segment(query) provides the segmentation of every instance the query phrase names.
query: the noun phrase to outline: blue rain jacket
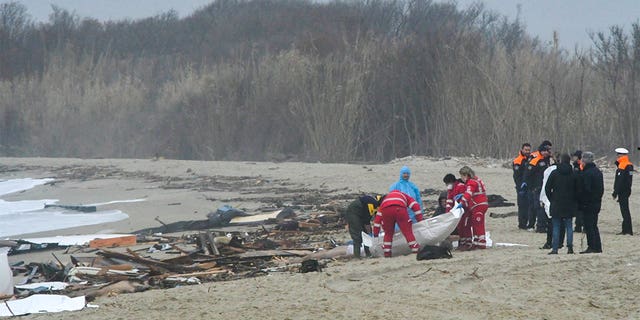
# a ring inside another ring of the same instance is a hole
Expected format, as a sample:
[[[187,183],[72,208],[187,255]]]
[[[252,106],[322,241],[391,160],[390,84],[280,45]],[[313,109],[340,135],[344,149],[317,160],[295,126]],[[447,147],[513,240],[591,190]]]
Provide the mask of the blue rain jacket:
[[[423,210],[423,204],[421,199],[420,192],[419,188],[413,183],[408,180],[404,180],[402,176],[405,172],[411,175],[411,171],[408,166],[403,166],[400,171],[399,181],[395,183],[390,186],[389,191],[390,192],[394,190],[398,190],[403,192],[414,198],[418,203]],[[407,208],[410,217],[415,224],[417,221],[415,217],[415,213],[409,208]]]

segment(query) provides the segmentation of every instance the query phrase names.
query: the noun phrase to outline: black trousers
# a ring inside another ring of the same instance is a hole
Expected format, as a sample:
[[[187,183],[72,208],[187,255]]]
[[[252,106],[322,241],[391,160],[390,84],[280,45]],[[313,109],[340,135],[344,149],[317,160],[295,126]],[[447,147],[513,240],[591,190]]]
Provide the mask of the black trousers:
[[[588,248],[595,251],[602,251],[602,245],[598,227],[597,224],[600,210],[599,205],[594,207],[582,208],[583,215],[584,229],[586,234],[587,240]]]
[[[622,233],[627,234],[633,234],[632,221],[629,206],[629,196],[619,196],[618,199],[619,204],[623,220],[622,225]]]
[[[582,210],[578,210],[576,211],[575,222],[575,227],[578,228],[582,228],[584,225],[583,213]]]
[[[517,192],[518,218],[518,228],[523,229],[527,229],[529,217],[529,204],[528,197],[527,193],[523,193]]]

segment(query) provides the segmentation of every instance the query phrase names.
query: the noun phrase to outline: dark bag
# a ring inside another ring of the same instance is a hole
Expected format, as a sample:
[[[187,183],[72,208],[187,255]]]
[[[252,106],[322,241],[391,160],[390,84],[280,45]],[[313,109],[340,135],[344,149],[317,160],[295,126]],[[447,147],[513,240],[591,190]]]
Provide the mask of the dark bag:
[[[302,262],[300,270],[301,273],[316,272],[322,272],[321,267],[318,261],[314,259],[310,259],[312,260],[307,260]]]
[[[417,260],[428,260],[432,259],[453,258],[449,248],[443,247],[438,246],[426,245],[418,252],[417,256]]]

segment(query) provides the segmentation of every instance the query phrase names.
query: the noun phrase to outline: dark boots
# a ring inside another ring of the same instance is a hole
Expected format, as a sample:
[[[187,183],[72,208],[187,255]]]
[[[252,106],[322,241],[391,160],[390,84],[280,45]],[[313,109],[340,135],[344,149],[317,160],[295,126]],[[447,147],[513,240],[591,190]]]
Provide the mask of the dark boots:
[[[567,246],[568,248],[567,254],[574,254],[573,247],[574,246]]]

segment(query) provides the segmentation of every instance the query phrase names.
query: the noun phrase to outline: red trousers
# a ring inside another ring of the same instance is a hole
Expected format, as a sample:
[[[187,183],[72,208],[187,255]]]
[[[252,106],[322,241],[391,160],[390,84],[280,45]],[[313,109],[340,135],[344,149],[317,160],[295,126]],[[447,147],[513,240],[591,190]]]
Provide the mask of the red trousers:
[[[392,206],[379,209],[379,210],[382,215],[382,229],[384,230],[383,247],[384,257],[392,257],[392,243],[394,232],[396,222],[397,223],[408,244],[411,249],[412,253],[417,253],[419,250],[419,245],[416,240],[412,230],[412,222],[408,214],[406,207],[396,206]]]
[[[482,249],[486,248],[485,227],[485,214],[488,208],[488,205],[479,205],[470,210],[466,210],[461,219],[457,227],[458,233],[460,238],[459,243],[459,248],[464,250],[475,248]]]

